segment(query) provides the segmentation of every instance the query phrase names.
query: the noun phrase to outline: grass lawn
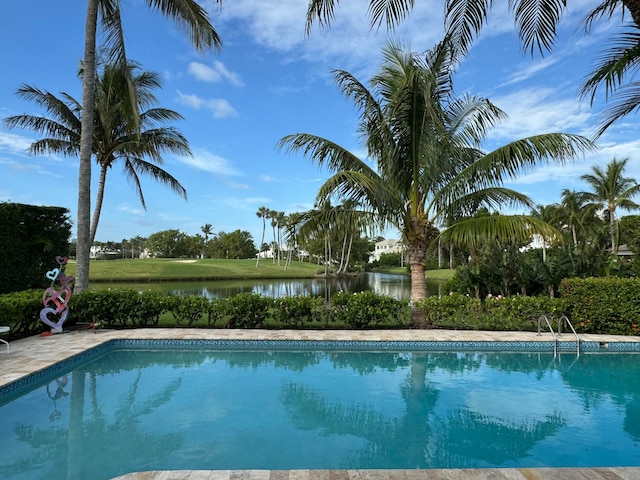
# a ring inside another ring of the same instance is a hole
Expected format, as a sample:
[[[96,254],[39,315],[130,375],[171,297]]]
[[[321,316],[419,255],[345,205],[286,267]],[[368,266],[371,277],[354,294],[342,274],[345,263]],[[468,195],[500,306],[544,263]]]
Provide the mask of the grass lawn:
[[[311,278],[318,272],[322,272],[322,267],[314,263],[293,261],[285,271],[284,266],[285,262],[281,259],[281,265],[273,264],[272,259],[262,259],[258,267],[253,259],[238,260],[230,259],[205,259],[199,260],[163,259],[124,259],[120,260],[91,260],[89,281],[97,282],[183,281],[219,280],[230,279],[246,279]],[[447,280],[453,276],[455,270],[435,270],[426,272],[427,278]],[[76,272],[76,262],[71,262],[66,265],[65,274],[74,276]],[[384,269],[383,273],[407,274],[406,269],[398,267],[394,269]]]
[[[210,280],[233,279],[286,278],[312,278],[319,269],[318,264],[293,261],[285,271],[283,260],[280,266],[273,264],[271,259],[262,259],[256,269],[256,261],[252,259],[243,260],[223,259],[182,260],[178,259],[126,259],[122,260],[91,260],[89,278],[90,282],[131,282],[160,280],[164,281],[179,280]],[[76,263],[68,263],[65,271],[67,275],[75,275]]]

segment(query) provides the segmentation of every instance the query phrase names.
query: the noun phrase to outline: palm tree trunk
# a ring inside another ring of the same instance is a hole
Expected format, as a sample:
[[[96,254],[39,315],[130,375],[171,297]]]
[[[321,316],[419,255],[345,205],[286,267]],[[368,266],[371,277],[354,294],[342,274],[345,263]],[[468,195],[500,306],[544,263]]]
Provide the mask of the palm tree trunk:
[[[617,244],[616,239],[614,211],[611,208],[609,211],[609,225],[611,245],[611,253],[615,255],[616,253],[617,255]]]
[[[259,266],[260,254],[262,251],[262,247],[264,244],[264,239],[266,226],[264,218],[263,219],[263,227],[261,241],[258,254],[257,257],[256,267],[258,267]]]
[[[80,158],[78,184],[78,197],[76,258],[77,262],[74,289],[74,293],[80,293],[88,289],[89,279],[89,260],[91,243],[90,226],[91,192],[90,194],[91,181],[92,137],[95,84],[95,62],[96,36],[99,0],[88,0],[87,15],[85,26],[85,38],[83,86],[80,149]]]
[[[422,245],[408,245],[408,259],[411,271],[411,313],[413,326],[419,328],[426,328],[426,317],[423,311],[416,307],[416,303],[420,300],[426,298],[427,292],[426,285],[424,260],[426,253],[426,248]]]
[[[633,19],[635,24],[640,27],[640,0],[623,0],[624,5],[629,11]]]
[[[101,208],[103,201],[107,170],[108,167],[105,165],[101,166],[95,207],[93,217],[91,225],[90,233],[91,245],[95,241],[95,237],[100,216],[101,212]]]

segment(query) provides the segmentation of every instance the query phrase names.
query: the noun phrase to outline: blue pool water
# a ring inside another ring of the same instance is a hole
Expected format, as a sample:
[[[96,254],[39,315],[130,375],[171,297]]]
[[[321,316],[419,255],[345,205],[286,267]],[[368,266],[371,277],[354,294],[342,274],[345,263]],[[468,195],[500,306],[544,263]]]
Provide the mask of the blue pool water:
[[[640,356],[636,353],[561,354],[556,360],[551,353],[392,351],[284,351],[272,350],[132,349],[110,348],[0,396],[0,477],[13,480],[56,479],[104,480],[133,471],[183,469],[379,469],[518,467],[568,466],[640,466]]]

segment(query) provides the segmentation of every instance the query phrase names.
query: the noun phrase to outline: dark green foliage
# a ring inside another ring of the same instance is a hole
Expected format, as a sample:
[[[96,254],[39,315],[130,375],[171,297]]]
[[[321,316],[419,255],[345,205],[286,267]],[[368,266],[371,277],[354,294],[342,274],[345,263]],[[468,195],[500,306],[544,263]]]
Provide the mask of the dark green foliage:
[[[275,299],[271,308],[270,315],[274,320],[288,326],[302,326],[306,323],[312,323],[316,321],[322,320],[324,311],[324,300],[320,297],[291,296]]]
[[[610,278],[580,278],[565,279],[561,285],[561,295],[566,302],[568,315],[577,331],[588,333],[601,333],[625,335],[638,335],[640,323],[640,279],[608,277]]]
[[[358,293],[347,293],[343,292],[333,295],[331,299],[331,310],[335,321],[343,322],[350,327],[355,328],[366,328],[375,326],[383,322],[390,322],[395,323],[400,326],[409,324],[411,320],[411,313],[407,301],[399,301],[391,297],[376,294],[372,292],[367,291]]]
[[[257,251],[254,244],[253,239],[250,233],[246,231],[239,230],[229,233],[221,232],[209,241],[206,248],[206,253],[208,257],[215,258],[226,258],[235,259],[254,258]]]
[[[243,293],[221,300],[216,303],[217,310],[214,313],[216,317],[226,318],[225,326],[231,328],[257,328],[263,326],[268,314],[269,309],[273,301],[273,299],[250,293]]]
[[[537,327],[537,320],[541,315],[545,315],[549,318],[559,318],[565,311],[565,305],[563,300],[541,296],[536,297],[518,296],[504,297],[492,297],[482,300],[461,294],[453,293],[448,296],[438,297],[429,297],[418,302],[417,306],[425,312],[428,323],[431,327],[441,328],[487,330],[535,331]]]
[[[69,318],[65,326],[72,326],[79,322],[92,324],[94,321],[104,326],[140,326],[157,325],[160,317],[167,309],[167,305],[170,297],[162,293],[149,291],[141,292],[131,289],[124,289],[94,290],[88,290],[71,298]]]
[[[36,206],[13,203],[0,203],[0,248],[3,253],[0,263],[0,294],[32,289],[46,288],[50,282],[45,276],[46,272],[58,267],[55,256],[67,256],[69,251],[69,240],[71,232],[68,209],[60,207],[50,207]]]
[[[203,315],[207,315],[209,308],[209,302],[207,298],[201,296],[189,295],[184,297],[178,296],[170,296],[167,305],[167,309],[173,316],[178,326],[185,326],[190,327],[195,323],[202,319]]]
[[[10,326],[12,330],[7,334],[9,339],[17,338],[21,338],[41,333],[44,329],[44,325],[39,319],[39,313],[43,308],[42,298],[43,292],[39,290],[30,290],[10,294],[0,295],[0,324]]]

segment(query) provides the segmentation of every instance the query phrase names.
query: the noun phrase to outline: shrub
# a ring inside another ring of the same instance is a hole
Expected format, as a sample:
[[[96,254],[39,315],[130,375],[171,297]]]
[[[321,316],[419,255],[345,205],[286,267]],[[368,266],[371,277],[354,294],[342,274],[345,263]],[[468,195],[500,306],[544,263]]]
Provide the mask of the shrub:
[[[400,301],[388,296],[379,295],[368,291],[357,293],[349,293],[341,292],[332,296],[330,306],[336,321],[340,321],[353,328],[365,328],[377,325],[383,322],[394,323],[398,325],[407,325],[410,320],[410,310],[407,301]]]
[[[273,299],[250,293],[240,293],[240,294],[224,299],[216,303],[216,316],[223,317],[227,319],[225,326],[236,328],[255,328],[263,326],[268,314],[269,308],[273,302]]]
[[[637,334],[640,321],[640,279],[630,278],[604,277],[606,278],[574,278],[562,280],[560,287],[560,292],[567,306],[567,313],[576,330],[587,333],[601,333],[625,335],[633,335]]]
[[[320,297],[292,296],[279,298],[274,300],[269,313],[274,321],[290,326],[301,326],[307,323],[311,323],[322,320],[322,313],[324,305],[324,300]]]
[[[168,296],[167,309],[173,316],[178,326],[185,326],[189,327],[201,319],[203,315],[209,313],[209,303],[208,299],[202,296],[192,295],[186,296]]]
[[[40,321],[39,314],[43,308],[42,297],[43,293],[39,290],[28,290],[22,292],[0,295],[0,324],[9,326],[11,329],[8,335],[10,339],[20,338],[40,333],[44,330],[44,323]]]

